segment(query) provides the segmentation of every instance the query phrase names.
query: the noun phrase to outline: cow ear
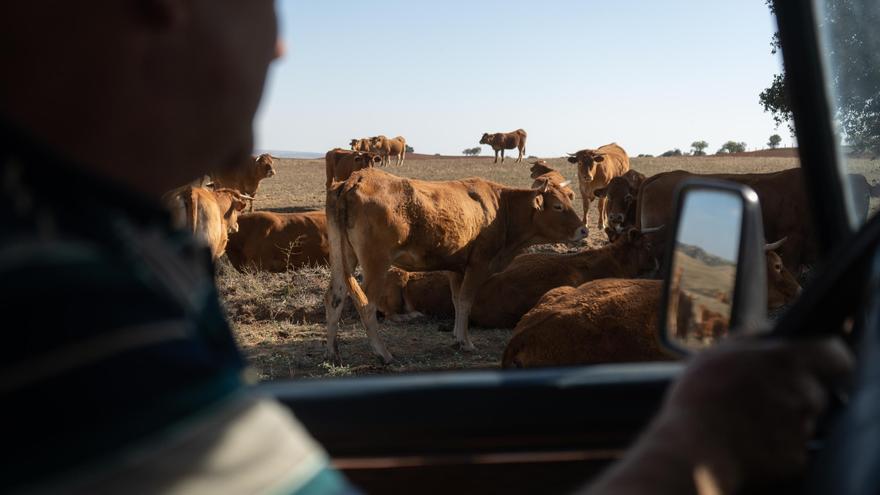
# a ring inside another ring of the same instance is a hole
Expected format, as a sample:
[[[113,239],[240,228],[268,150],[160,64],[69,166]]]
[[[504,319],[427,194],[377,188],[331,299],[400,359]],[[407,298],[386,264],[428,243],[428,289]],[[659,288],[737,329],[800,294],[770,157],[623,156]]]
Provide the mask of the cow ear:
[[[236,199],[234,202],[234,208],[240,212],[244,210],[247,206],[247,202],[242,200]]]
[[[567,158],[568,162],[574,164],[578,162],[577,157],[573,156]]]
[[[594,190],[593,193],[596,197],[604,198],[606,196],[607,192],[607,188],[599,188],[601,189]]]
[[[634,200],[634,198],[633,194],[629,193],[625,195],[624,200],[627,205],[631,204]]]
[[[597,154],[593,156],[593,161],[600,163],[604,161],[605,159],[604,155],[600,154]]]
[[[544,199],[543,195],[541,192],[535,191],[535,195],[533,201],[533,207],[538,211],[543,211]]]

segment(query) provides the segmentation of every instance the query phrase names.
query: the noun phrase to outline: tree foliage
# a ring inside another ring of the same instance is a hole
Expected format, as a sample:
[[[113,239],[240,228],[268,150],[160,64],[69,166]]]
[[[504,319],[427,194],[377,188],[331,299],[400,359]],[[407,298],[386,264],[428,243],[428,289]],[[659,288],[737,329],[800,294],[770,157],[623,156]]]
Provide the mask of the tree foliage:
[[[770,136],[770,137],[767,144],[769,148],[774,149],[775,149],[779,146],[782,141],[782,137],[777,134],[774,134]]]
[[[705,149],[707,149],[709,145],[704,139],[699,141],[695,141],[691,143],[692,153],[693,156],[705,156]]]
[[[661,154],[660,156],[663,157],[667,157],[682,156],[683,154],[681,150],[677,148],[676,149],[667,151]]]
[[[819,29],[825,33],[827,40],[830,82],[834,90],[832,97],[835,111],[834,116],[846,142],[857,151],[880,154],[880,72],[876,71],[880,64],[880,35],[875,27],[880,24],[880,8],[866,0],[824,0]],[[785,123],[793,131],[791,106],[788,94],[785,72],[775,75],[769,87],[760,93],[759,100],[765,111],[770,112],[778,125]],[[771,50],[774,54],[781,48],[777,32],[771,40]],[[775,14],[773,0],[765,0],[771,12]]]
[[[715,154],[722,154],[741,153],[746,151],[746,143],[744,142],[727,141]]]
[[[414,153],[414,149],[412,146],[408,145],[406,145],[405,150],[405,152],[410,153]]]
[[[482,150],[481,147],[475,147],[473,148],[469,148],[462,151],[462,153],[466,156],[476,156],[480,154]]]

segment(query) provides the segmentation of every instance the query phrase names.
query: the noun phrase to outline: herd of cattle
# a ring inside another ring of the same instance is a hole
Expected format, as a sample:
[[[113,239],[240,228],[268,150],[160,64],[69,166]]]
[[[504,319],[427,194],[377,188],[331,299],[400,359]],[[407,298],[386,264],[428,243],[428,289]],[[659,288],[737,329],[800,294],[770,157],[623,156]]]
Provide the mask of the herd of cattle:
[[[278,272],[316,264],[330,264],[331,280],[325,296],[327,360],[341,362],[336,336],[345,301],[354,302],[374,353],[386,364],[394,360],[379,336],[378,311],[388,320],[403,321],[424,315],[454,318],[453,337],[462,350],[474,350],[468,326],[514,329],[501,361],[505,368],[671,359],[655,338],[662,284],[657,278],[672,216],[674,188],[693,174],[679,170],[647,177],[631,168],[627,153],[615,143],[567,155],[576,166],[584,216],[579,216],[572,205],[576,195],[568,180],[542,160],[534,162],[530,170],[534,182],[529,189],[512,188],[479,177],[440,182],[403,178],[377,168],[394,157],[403,164],[407,141],[380,137],[352,140],[350,150],[336,148],[326,153],[326,210],[301,213],[242,212],[256,195],[260,180],[274,175],[273,156],[259,155],[235,171],[212,174],[210,185],[192,184],[167,193],[166,202],[177,220],[210,246],[215,259],[226,253],[234,268]],[[817,261],[816,244],[808,216],[808,199],[802,185],[800,168],[770,173],[709,175],[751,186],[760,198],[766,238],[774,241],[767,251],[768,309],[775,309],[792,301],[801,289],[794,274]],[[579,242],[587,236],[587,212],[594,199],[598,202],[598,227],[608,235],[609,245],[568,254],[523,252],[535,244]],[[501,150],[518,148],[521,160],[525,150],[526,131],[484,135],[480,142]],[[866,213],[868,197],[877,193],[860,174],[849,176]],[[716,323],[706,308],[696,308],[690,316],[710,330]],[[359,266],[362,279],[354,278]]]

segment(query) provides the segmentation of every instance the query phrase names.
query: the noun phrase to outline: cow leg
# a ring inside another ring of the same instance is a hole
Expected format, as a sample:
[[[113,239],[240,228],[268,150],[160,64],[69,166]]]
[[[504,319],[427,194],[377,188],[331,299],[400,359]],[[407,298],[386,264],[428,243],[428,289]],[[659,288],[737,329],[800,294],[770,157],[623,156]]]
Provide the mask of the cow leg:
[[[476,349],[468,335],[469,317],[478,288],[485,282],[486,277],[471,270],[467,270],[458,289],[457,297],[454,297],[456,314],[455,315],[455,325],[453,333],[457,344],[463,351],[473,351]]]
[[[253,212],[254,210],[254,201],[255,200],[252,199],[248,200],[249,206],[249,212]]]
[[[603,231],[607,223],[606,216],[607,212],[606,211],[606,205],[607,197],[599,197],[598,200],[598,214],[599,218],[598,223],[598,228]]]
[[[368,337],[371,348],[385,365],[393,363],[393,357],[384,345],[378,334],[377,303],[383,297],[390,267],[390,259],[378,257],[373,253],[372,259],[361,255],[364,287],[366,296],[366,304],[359,305],[358,309]]]
[[[589,197],[583,194],[582,193],[583,215],[583,223],[585,226],[587,225],[588,213],[591,201],[590,201]]]
[[[505,158],[505,149],[502,148],[500,152],[501,152],[501,162],[503,165]]]
[[[495,158],[493,163],[498,163],[499,151],[497,150],[494,151],[495,155]]]
[[[325,308],[327,335],[327,347],[325,353],[325,360],[340,366],[341,362],[338,345],[336,338],[341,317],[348,295],[348,285],[358,284],[354,277],[348,276],[352,279],[346,282],[343,268],[336,263],[331,263],[331,281],[325,296]],[[349,265],[353,270],[358,261],[352,257],[348,255]]]

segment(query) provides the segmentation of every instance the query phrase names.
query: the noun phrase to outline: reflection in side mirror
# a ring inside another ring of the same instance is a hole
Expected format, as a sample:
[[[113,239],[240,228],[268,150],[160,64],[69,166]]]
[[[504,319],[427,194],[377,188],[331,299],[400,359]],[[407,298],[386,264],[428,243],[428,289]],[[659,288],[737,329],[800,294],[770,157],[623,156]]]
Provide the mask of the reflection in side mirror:
[[[671,278],[667,314],[667,327],[679,345],[688,348],[697,348],[710,344],[727,335],[732,313],[732,302],[735,288],[736,268],[741,239],[743,208],[742,198],[733,192],[723,191],[698,190],[690,193],[683,201],[670,272]]]
[[[667,348],[681,354],[688,354],[710,345],[727,336],[729,332],[743,328],[759,328],[767,319],[767,281],[761,214],[756,193],[749,187],[732,182],[704,179],[691,179],[682,183],[676,196],[677,214],[673,240],[667,248],[660,339]]]

